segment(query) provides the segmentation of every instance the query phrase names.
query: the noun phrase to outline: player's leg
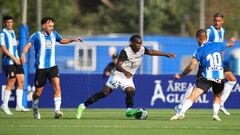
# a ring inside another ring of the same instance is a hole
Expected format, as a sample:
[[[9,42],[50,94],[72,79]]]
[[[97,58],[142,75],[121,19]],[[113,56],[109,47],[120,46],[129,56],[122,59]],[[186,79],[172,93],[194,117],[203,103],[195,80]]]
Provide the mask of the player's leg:
[[[55,107],[54,112],[54,116],[55,118],[59,118],[63,116],[63,114],[60,110],[61,106],[61,94],[60,81],[59,77],[55,77],[51,79],[51,84],[54,90],[54,103]]]
[[[195,87],[191,87],[187,89],[183,97],[180,101],[180,103],[176,106],[175,107],[176,114],[180,113],[181,110],[183,105],[187,99],[188,95],[189,97],[192,92],[194,88]]]
[[[125,101],[127,110],[126,113],[126,117],[133,117],[137,115],[141,115],[142,114],[142,110],[137,109],[133,109],[134,103],[135,90],[134,87],[126,87],[124,91],[126,95],[126,97]]]
[[[170,118],[170,120],[180,120],[185,118],[185,114],[186,112],[198,98],[202,93],[207,92],[210,87],[211,87],[211,83],[208,81],[204,79],[200,79],[196,81],[196,87],[195,87],[190,95],[184,103],[181,110],[179,114],[177,114]]]
[[[17,103],[16,107],[16,111],[21,111],[26,112],[30,111],[30,110],[22,106],[23,89],[24,85],[24,71],[22,66],[17,66],[17,70],[16,77],[18,85],[17,84],[16,95]]]
[[[4,112],[5,114],[9,115],[13,115],[13,114],[10,110],[8,106],[8,103],[10,98],[11,92],[14,86],[16,80],[15,67],[16,66],[11,65],[9,66],[4,66],[4,69],[6,73],[7,80],[7,84],[5,89],[3,93],[3,102],[1,108]]]
[[[226,115],[230,115],[230,113],[225,109],[224,104],[225,102],[229,96],[233,88],[237,81],[236,77],[234,75],[231,71],[226,68],[228,67],[224,67],[225,72],[225,76],[227,80],[228,81],[224,84],[224,88],[221,94],[221,103],[220,110]]]
[[[53,66],[55,67],[50,67],[52,68],[48,69],[47,73],[48,71],[48,79],[50,80],[52,88],[54,89],[54,103],[55,107],[54,112],[54,118],[59,118],[63,116],[63,113],[60,111],[62,99],[61,98],[61,91],[60,82],[59,71],[57,66]]]
[[[32,96],[33,100],[32,102],[33,116],[37,119],[41,119],[41,117],[40,113],[38,109],[39,99],[44,89],[44,85],[46,84],[47,77],[47,73],[46,69],[37,69],[35,75],[35,79],[34,83],[36,88],[33,94],[33,98]]]
[[[103,98],[107,96],[113,91],[112,88],[111,88],[108,86],[104,86],[102,90],[96,93],[90,97],[83,103],[81,103],[78,107],[76,115],[76,118],[79,119],[81,118],[82,113],[84,110],[86,108],[90,105],[98,101],[98,100]]]
[[[221,94],[222,90],[223,92],[224,85],[224,81],[221,82],[223,83],[213,83],[212,90],[214,95],[213,108],[213,120],[220,121],[221,121],[221,120],[218,115],[218,113],[220,108],[221,98],[220,100]]]

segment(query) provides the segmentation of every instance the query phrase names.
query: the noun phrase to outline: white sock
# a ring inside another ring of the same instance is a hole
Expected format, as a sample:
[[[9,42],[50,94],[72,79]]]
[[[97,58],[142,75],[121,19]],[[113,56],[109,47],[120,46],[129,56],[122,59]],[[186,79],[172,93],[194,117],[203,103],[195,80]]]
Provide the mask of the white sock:
[[[34,108],[38,108],[39,99],[35,99],[37,100],[33,100],[32,103],[32,107]]]
[[[20,108],[22,107],[22,102],[23,90],[21,89],[17,89],[16,92],[17,103],[17,107],[21,107]]]
[[[193,102],[191,100],[187,99],[183,105],[181,110],[180,113],[184,113],[192,106]]]
[[[54,98],[55,107],[55,111],[58,110],[60,110],[61,102],[61,97],[56,97],[58,98]]]
[[[3,98],[3,102],[2,106],[8,106],[9,98],[10,100],[11,91],[5,89],[4,92]]]
[[[189,97],[192,92],[194,88],[195,87],[191,87],[187,89],[182,99],[181,100],[179,105],[178,106],[179,110],[180,108],[181,110],[183,105],[187,99],[188,95]]]
[[[230,94],[233,88],[236,83],[236,81],[229,81],[224,84],[224,88],[221,95],[221,106],[224,106],[225,101],[226,101]]]
[[[217,115],[220,108],[220,104],[218,104],[214,103],[213,106],[213,114]]]

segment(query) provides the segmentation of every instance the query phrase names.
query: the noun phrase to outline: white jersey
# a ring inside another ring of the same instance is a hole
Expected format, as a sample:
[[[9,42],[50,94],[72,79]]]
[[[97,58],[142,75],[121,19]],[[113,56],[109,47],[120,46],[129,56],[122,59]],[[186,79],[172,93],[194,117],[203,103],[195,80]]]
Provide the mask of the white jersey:
[[[140,65],[142,61],[143,56],[145,52],[145,47],[141,46],[140,50],[136,53],[132,50],[130,46],[128,47],[127,47],[123,50],[126,52],[126,56],[125,60],[123,60],[122,68],[129,72],[133,75],[135,74]],[[118,75],[125,76],[124,73],[120,72],[115,69],[112,71],[113,75]],[[120,60],[121,59],[120,57],[122,56],[119,56]]]
[[[140,50],[136,53],[132,50],[130,46],[128,47],[127,47],[123,50],[122,50],[120,55],[118,59],[123,61],[122,68],[129,72],[133,75],[137,72],[136,71],[140,65],[142,61],[143,56],[146,50],[146,48],[142,46]],[[128,87],[131,87],[135,89],[134,83],[133,82],[133,78],[127,78],[124,74],[124,73],[117,71],[115,67],[112,71],[110,76],[108,80],[105,85],[111,88],[112,89],[116,89],[120,86],[122,90],[124,90]]]

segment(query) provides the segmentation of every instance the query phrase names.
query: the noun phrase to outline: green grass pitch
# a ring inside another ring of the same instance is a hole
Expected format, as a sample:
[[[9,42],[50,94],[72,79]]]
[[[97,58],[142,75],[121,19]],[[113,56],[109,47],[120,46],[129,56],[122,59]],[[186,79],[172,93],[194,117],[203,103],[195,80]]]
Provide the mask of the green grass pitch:
[[[75,109],[63,109],[64,117],[60,119],[53,119],[53,110],[49,109],[40,109],[41,116],[41,120],[34,119],[31,112],[23,113],[25,112],[16,112],[13,110],[11,111],[15,114],[12,116],[6,116],[1,110],[0,115],[0,135],[156,135],[202,135],[200,134],[209,135],[213,134],[216,135],[236,135],[240,134],[240,110],[228,110],[231,112],[231,116],[226,116],[220,113],[221,122],[217,122],[212,120],[212,109],[192,109],[188,111],[184,120],[178,121],[169,121],[169,118],[175,114],[174,110],[166,109],[148,109],[149,116],[147,120],[143,120],[127,119],[125,116],[125,109],[86,109],[83,114],[82,118],[79,120],[75,119]]]

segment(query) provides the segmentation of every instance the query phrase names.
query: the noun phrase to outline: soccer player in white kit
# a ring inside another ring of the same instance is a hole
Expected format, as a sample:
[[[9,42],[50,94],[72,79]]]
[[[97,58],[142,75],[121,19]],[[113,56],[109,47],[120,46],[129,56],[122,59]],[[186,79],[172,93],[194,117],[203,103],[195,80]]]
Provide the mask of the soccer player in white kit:
[[[207,33],[208,38],[207,40],[211,42],[222,42],[224,41],[224,37],[225,31],[222,27],[224,22],[224,17],[222,13],[216,13],[214,16],[214,25],[209,27],[206,31]],[[237,81],[237,80],[233,73],[229,70],[227,66],[224,66],[224,71],[227,82],[225,82],[223,92],[222,90],[221,97],[221,103],[220,110],[226,115],[230,115],[230,113],[225,109],[224,104],[227,99],[229,96],[233,88]],[[176,112],[179,113],[183,105],[187,98],[191,93],[193,89],[194,88],[189,88],[186,92],[184,96],[181,100],[180,104],[176,106],[175,107]],[[197,79],[199,75],[199,73],[198,72]],[[200,67],[199,68],[200,70]]]
[[[50,81],[52,86],[54,90],[54,103],[55,107],[54,116],[55,118],[59,118],[63,116],[63,114],[60,110],[61,104],[61,95],[60,80],[59,71],[56,63],[55,56],[55,48],[56,42],[58,42],[62,44],[69,44],[67,43],[82,41],[80,38],[73,38],[69,39],[63,38],[53,29],[54,27],[55,19],[51,17],[44,17],[41,21],[42,26],[41,30],[34,33],[32,35],[29,40],[29,41],[24,48],[21,57],[21,62],[23,63],[26,61],[25,56],[31,46],[34,46],[35,52],[35,60],[36,58],[35,65],[36,70],[35,77],[35,85],[36,89],[33,95],[33,104],[32,108],[33,110],[33,114],[36,119],[40,119],[41,117],[40,112],[39,114],[38,106],[40,95],[41,95],[45,85],[47,79]]]
[[[113,69],[109,78],[102,90],[96,93],[85,101],[85,102],[80,104],[77,109],[76,118],[80,120],[82,113],[86,107],[109,95],[113,90],[119,87],[124,91],[126,95],[126,99],[125,101],[127,110],[126,115],[128,117],[133,117],[142,113],[142,111],[137,109],[133,109],[134,103],[135,87],[133,81],[133,77],[136,71],[139,67],[142,61],[142,59],[144,55],[145,54],[153,56],[165,56],[171,58],[175,58],[175,54],[171,53],[168,53],[160,52],[156,50],[150,50],[142,46],[142,40],[141,36],[137,35],[133,35],[130,39],[130,45],[121,51],[115,69]]]

